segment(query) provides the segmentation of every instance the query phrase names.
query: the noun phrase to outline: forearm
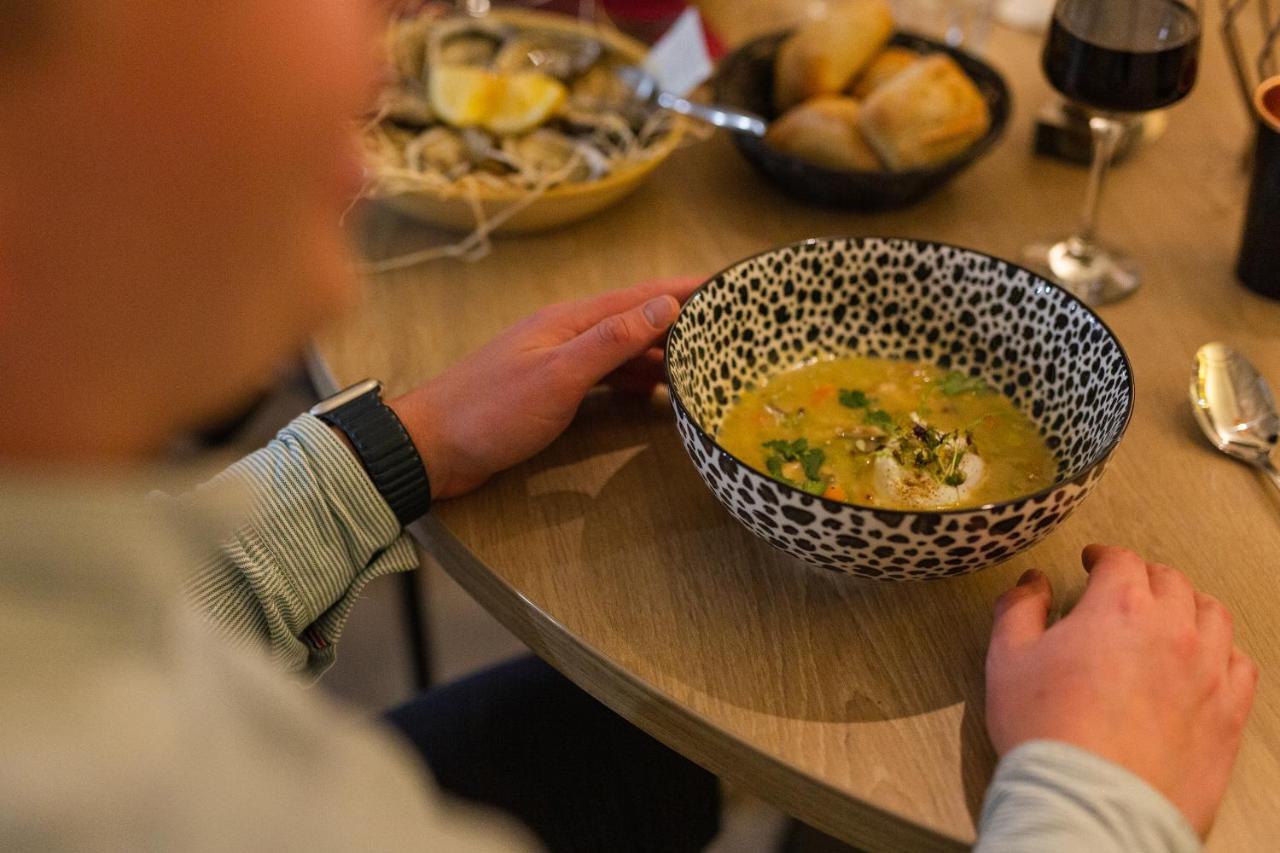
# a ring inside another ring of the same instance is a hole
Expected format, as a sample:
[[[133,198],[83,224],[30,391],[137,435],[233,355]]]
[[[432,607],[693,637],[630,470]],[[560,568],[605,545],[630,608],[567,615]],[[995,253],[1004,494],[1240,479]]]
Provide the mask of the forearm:
[[[325,424],[305,414],[283,429],[268,446],[243,459],[182,500],[216,500],[222,491],[243,492],[249,501],[248,513],[234,529],[220,536],[218,550],[202,562],[186,584],[190,600],[221,632],[236,642],[263,646],[282,669],[319,676],[334,660],[334,648],[352,605],[365,585],[379,575],[418,567],[416,551],[350,450]]]
[[[1079,853],[1198,853],[1201,842],[1180,812],[1164,797],[1129,771],[1076,747],[1053,741],[1032,741],[1015,748],[1002,759],[984,803],[976,853]]]

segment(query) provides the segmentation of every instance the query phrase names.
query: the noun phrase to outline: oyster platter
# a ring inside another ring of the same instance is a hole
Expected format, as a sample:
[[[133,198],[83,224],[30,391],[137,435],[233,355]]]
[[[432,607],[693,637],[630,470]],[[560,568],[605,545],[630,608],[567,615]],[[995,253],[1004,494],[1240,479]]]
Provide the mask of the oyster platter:
[[[579,219],[621,198],[678,145],[682,119],[636,98],[619,73],[619,68],[642,61],[646,47],[615,31],[559,15],[505,9],[480,18],[423,13],[395,21],[388,35],[395,80],[383,92],[378,109],[363,131],[363,142],[374,183],[370,194],[419,219],[463,231],[487,226],[494,232],[540,230]]]

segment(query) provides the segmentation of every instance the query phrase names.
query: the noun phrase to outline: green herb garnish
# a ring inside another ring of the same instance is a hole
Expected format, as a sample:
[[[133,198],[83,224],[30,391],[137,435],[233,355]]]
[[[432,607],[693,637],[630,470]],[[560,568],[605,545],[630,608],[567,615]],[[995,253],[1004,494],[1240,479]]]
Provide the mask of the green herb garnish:
[[[864,423],[880,428],[888,432],[893,430],[894,426],[894,421],[891,415],[887,411],[876,409],[878,410],[868,410],[864,415]]]
[[[783,460],[780,456],[772,455],[766,458],[766,466],[771,476],[777,479],[782,480],[786,479],[783,474],[782,470]]]
[[[814,494],[821,494],[826,488],[826,482],[820,470],[825,460],[825,452],[820,448],[810,448],[806,438],[800,438],[793,441],[774,440],[763,443],[762,447],[772,452],[765,460],[766,467],[772,477],[779,480],[799,487]],[[803,469],[805,480],[798,483],[783,474],[783,465],[794,462],[800,464]]]
[[[828,487],[826,481],[814,480],[810,479],[799,485],[799,488],[808,493],[820,496],[826,491]]]
[[[982,393],[987,391],[988,387],[984,380],[976,376],[969,376],[959,371],[951,371],[945,375],[938,386],[946,396],[954,396],[967,393]]]
[[[763,447],[780,457],[785,461],[798,461],[799,455],[809,449],[807,439],[803,437],[789,442],[784,439],[772,440],[764,443]]]
[[[953,487],[963,484],[968,477],[958,466],[973,446],[973,436],[965,430],[944,432],[917,422],[911,429],[900,433],[892,446],[891,453],[898,464],[925,472],[940,482]]]
[[[954,487],[958,486],[964,483],[968,476],[958,468],[959,464],[966,454],[966,450],[952,444],[952,453],[949,465],[943,476],[943,482],[947,485]]]
[[[801,455],[800,461],[805,471],[806,477],[810,480],[816,480],[820,479],[820,468],[825,460],[825,454],[823,450],[816,448],[807,451]]]
[[[843,406],[854,409],[870,407],[871,399],[865,392],[858,390],[840,389],[838,395],[838,402]]]

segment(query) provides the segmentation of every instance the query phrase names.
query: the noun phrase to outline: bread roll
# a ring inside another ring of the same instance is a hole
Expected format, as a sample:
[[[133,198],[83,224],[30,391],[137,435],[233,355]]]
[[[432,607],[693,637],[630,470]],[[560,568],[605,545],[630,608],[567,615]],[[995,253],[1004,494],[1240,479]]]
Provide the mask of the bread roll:
[[[859,120],[863,136],[891,170],[901,171],[932,166],[952,158],[986,133],[991,122],[987,103],[976,86],[952,59],[944,54],[935,54],[919,60],[874,91],[864,103]]]
[[[853,85],[849,88],[849,94],[858,100],[864,100],[876,89],[921,58],[921,55],[907,48],[890,46],[879,53],[854,81]]]
[[[840,93],[886,44],[893,31],[892,15],[886,0],[842,0],[831,5],[825,17],[802,25],[782,44],[775,61],[774,101],[780,112],[814,96]]]
[[[789,110],[771,124],[765,138],[766,143],[779,150],[813,163],[833,170],[879,171],[883,168],[876,155],[863,138],[858,128],[860,107],[856,99],[840,96],[821,96],[805,102]]]

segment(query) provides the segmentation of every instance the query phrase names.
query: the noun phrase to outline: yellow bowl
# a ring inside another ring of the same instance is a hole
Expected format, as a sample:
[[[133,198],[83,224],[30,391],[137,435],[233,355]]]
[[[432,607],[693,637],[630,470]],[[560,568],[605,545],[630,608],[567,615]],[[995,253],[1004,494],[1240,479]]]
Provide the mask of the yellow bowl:
[[[648,155],[596,181],[563,184],[546,191],[493,230],[494,234],[535,232],[555,228],[587,217],[615,203],[632,191],[680,144],[685,128],[683,117],[673,116],[672,130],[649,150]],[[525,189],[468,188],[456,184],[440,193],[423,190],[376,197],[378,201],[396,210],[430,225],[463,232],[472,230],[478,225],[472,201],[480,207],[486,220],[492,219],[529,195]],[[489,19],[518,27],[546,29],[591,36],[630,62],[641,63],[648,51],[645,45],[615,30],[582,22],[559,14],[513,9],[491,11]]]

